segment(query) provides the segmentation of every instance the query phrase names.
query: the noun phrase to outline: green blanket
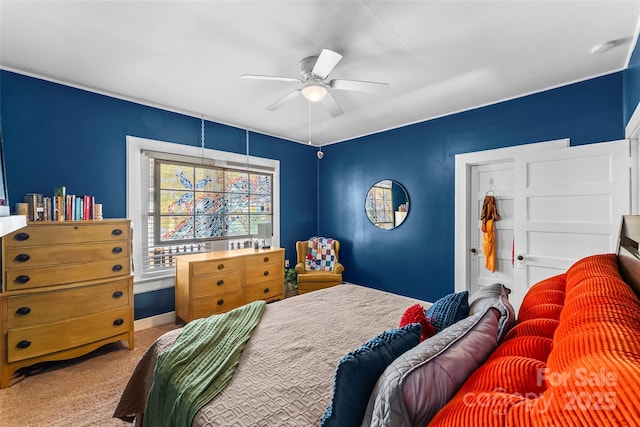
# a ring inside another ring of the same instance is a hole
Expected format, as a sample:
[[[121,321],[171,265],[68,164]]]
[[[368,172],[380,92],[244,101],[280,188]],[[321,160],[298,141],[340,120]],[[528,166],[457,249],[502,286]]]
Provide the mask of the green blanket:
[[[149,427],[172,426],[170,427],[191,426],[193,418],[199,409],[224,389],[231,379],[240,359],[241,354],[255,327],[259,322],[266,306],[265,301],[256,301],[223,314],[195,320],[187,324],[174,344],[166,351],[159,355],[154,374],[154,381],[150,391],[143,419],[143,426]]]

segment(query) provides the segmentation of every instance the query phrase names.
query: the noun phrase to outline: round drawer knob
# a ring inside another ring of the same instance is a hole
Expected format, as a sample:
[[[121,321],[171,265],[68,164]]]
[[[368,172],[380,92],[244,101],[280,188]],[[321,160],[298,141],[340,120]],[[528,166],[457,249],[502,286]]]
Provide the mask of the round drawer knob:
[[[116,326],[120,326],[124,324],[124,320],[122,318],[118,318],[113,321],[113,325]]]
[[[216,284],[219,286],[222,286],[224,284],[224,280],[220,279],[221,280],[218,280]]]
[[[218,264],[217,269],[220,270],[224,269],[224,264],[220,263],[222,264]]]
[[[17,233],[14,237],[15,240],[20,241],[24,241],[29,239],[30,237],[31,236],[27,233],[21,232],[22,233]]]
[[[263,274],[264,276],[268,276],[269,275],[269,271],[264,271]]]
[[[123,249],[121,247],[117,246],[112,249],[112,253],[117,254],[122,253]]]
[[[113,229],[111,234],[114,236],[119,236],[123,234],[123,231],[120,229]]]
[[[266,294],[268,294],[270,290],[269,288],[266,288],[262,291]]]
[[[30,281],[30,276],[26,275],[20,275],[15,278],[15,282],[18,284],[24,284]]]
[[[115,291],[114,293],[113,291],[112,297],[115,299],[121,298],[123,296],[123,292],[121,291]]]
[[[18,315],[23,316],[27,315],[31,312],[31,308],[29,307],[21,307],[17,309],[15,313]]]
[[[122,265],[118,264],[117,264],[113,266],[112,269],[113,272],[118,272],[122,270],[123,269]]]
[[[20,349],[24,349],[28,348],[31,344],[31,341],[27,340],[21,340],[16,344],[16,348]]]
[[[223,299],[219,299],[217,302],[217,305],[222,305],[224,304],[224,300]]]
[[[263,261],[264,259],[264,262],[268,262],[269,261],[269,257],[265,256],[267,257],[264,257]]]
[[[25,262],[29,260],[30,259],[30,255],[26,254],[19,254],[14,258],[16,262]]]

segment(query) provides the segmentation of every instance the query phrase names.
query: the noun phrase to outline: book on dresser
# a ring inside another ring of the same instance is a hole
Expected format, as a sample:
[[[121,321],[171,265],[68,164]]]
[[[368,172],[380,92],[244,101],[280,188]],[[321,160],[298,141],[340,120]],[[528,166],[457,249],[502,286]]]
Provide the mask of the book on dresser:
[[[130,349],[134,348],[133,309],[133,279],[131,273],[131,221],[124,219],[106,219],[101,221],[76,221],[72,222],[42,221],[28,222],[27,227],[2,237],[2,290],[0,297],[0,388],[9,387],[12,377],[18,369],[46,361],[69,359],[88,353],[107,343],[125,341]]]

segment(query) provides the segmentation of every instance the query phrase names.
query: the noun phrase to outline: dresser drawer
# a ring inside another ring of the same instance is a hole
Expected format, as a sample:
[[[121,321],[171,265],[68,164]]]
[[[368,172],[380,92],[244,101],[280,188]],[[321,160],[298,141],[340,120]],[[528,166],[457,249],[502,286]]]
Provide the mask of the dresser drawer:
[[[129,257],[129,247],[126,241],[115,241],[113,242],[70,245],[60,245],[12,247],[7,248],[6,253],[7,264],[4,268],[19,268],[46,265],[55,265],[73,263],[88,262],[96,260],[105,260],[125,257]]]
[[[27,295],[7,297],[7,328],[12,329],[59,321],[70,318],[87,316],[100,312],[126,307],[133,303],[130,299],[130,278],[106,283]]]
[[[204,297],[192,298],[191,301],[191,319],[206,317],[215,314],[225,312],[238,307],[242,304],[242,292],[239,290]]]
[[[92,342],[129,332],[132,320],[131,309],[125,308],[99,313],[92,316],[82,317],[45,325],[8,330],[7,341],[8,361],[13,362],[72,348]]]
[[[121,276],[126,276],[130,275],[130,260],[128,256],[109,260],[105,260],[75,264],[49,266],[45,266],[34,268],[14,268],[6,270],[6,275],[7,281],[5,290],[9,291],[22,290],[82,281],[113,278]]]
[[[247,286],[277,279],[282,281],[284,284],[284,270],[282,264],[278,263],[279,264],[253,265],[247,264],[245,275],[245,283]]]
[[[227,258],[225,259],[220,259],[195,262],[192,265],[192,273],[194,276],[210,274],[218,272],[220,273],[232,270],[241,270],[243,262],[241,258]]]
[[[247,268],[261,268],[267,265],[278,265],[283,266],[284,255],[282,251],[277,252],[252,255],[246,257],[246,264]]]
[[[111,223],[107,222],[91,221],[85,222],[72,222],[56,223],[48,222],[45,226],[39,225],[29,225],[25,228],[17,231],[6,236],[6,248],[42,245],[59,244],[65,244],[108,241],[126,241],[129,239],[130,227],[128,223],[118,222]]]
[[[227,292],[239,288],[242,281],[242,269],[233,270],[223,273],[194,276],[190,283],[190,294],[195,297],[210,295]]]
[[[274,281],[272,280],[258,285],[254,285],[244,288],[244,304],[259,300],[268,300],[278,298],[282,298],[283,294],[283,283],[280,281]]]

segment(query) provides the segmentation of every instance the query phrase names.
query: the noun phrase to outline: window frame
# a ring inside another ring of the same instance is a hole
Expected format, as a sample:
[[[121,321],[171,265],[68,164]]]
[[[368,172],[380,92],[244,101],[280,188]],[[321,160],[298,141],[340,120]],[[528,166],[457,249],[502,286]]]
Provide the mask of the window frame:
[[[272,175],[272,235],[271,244],[277,248],[280,244],[280,161],[260,157],[149,139],[126,136],[127,150],[126,208],[127,216],[132,222],[133,248],[134,293],[146,292],[175,286],[175,272],[166,270],[155,273],[145,272],[143,266],[144,252],[147,248],[148,235],[147,210],[142,208],[149,205],[148,162],[149,157],[173,161],[185,161],[193,164],[196,159],[206,165],[227,168],[255,173]],[[211,250],[224,250],[229,248],[228,242],[232,239],[211,240]]]

